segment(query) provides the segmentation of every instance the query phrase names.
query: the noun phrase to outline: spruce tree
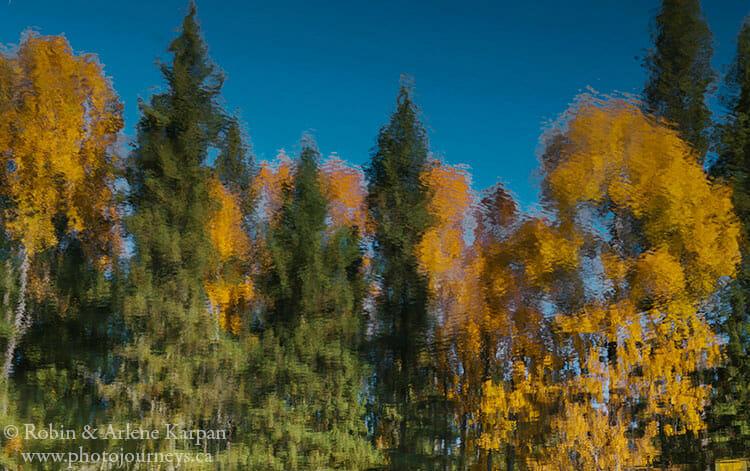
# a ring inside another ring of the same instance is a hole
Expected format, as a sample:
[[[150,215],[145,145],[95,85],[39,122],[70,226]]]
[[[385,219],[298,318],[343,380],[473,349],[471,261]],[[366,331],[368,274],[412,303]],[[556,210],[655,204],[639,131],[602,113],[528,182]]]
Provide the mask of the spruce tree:
[[[726,86],[721,100],[728,111],[728,116],[719,128],[718,157],[712,168],[712,173],[716,176],[727,180],[732,187],[734,208],[742,223],[744,231],[744,244],[742,250],[742,259],[737,276],[728,290],[728,308],[725,321],[721,323],[721,328],[728,341],[726,345],[726,362],[717,372],[715,379],[715,392],[709,418],[709,428],[712,455],[716,458],[732,458],[747,457],[750,452],[750,251],[748,244],[750,233],[750,17],[747,17],[741,29],[737,41],[737,54],[726,77]]]
[[[663,0],[652,30],[653,47],[645,58],[644,65],[648,72],[648,79],[644,89],[644,95],[646,111],[656,114],[675,124],[686,140],[692,144],[699,154],[700,160],[704,158],[708,148],[708,129],[710,125],[711,113],[705,102],[706,96],[715,78],[710,62],[713,51],[712,44],[713,36],[701,11],[699,0]]]
[[[122,306],[128,331],[128,341],[122,353],[122,364],[118,377],[107,391],[115,399],[114,422],[136,424],[148,429],[164,430],[165,424],[179,424],[186,429],[225,430],[230,434],[236,407],[236,373],[240,360],[235,348],[218,327],[217,317],[209,313],[203,282],[216,255],[205,225],[216,204],[210,197],[209,182],[215,172],[207,165],[211,151],[218,151],[227,119],[218,101],[223,78],[209,58],[196,18],[196,6],[191,3],[179,35],[168,47],[173,60],[160,66],[167,85],[165,92],[153,96],[148,104],[142,103],[136,144],[128,163],[127,178],[130,189],[127,201],[131,215],[125,223],[134,243],[134,254],[129,271],[129,289]],[[188,441],[137,441],[145,451],[193,447]],[[226,446],[227,442],[200,443],[200,449],[216,453]]]
[[[413,95],[410,79],[403,78],[398,96],[396,109],[389,122],[381,128],[367,173],[368,181],[368,204],[375,225],[374,244],[376,272],[380,285],[376,303],[376,320],[370,355],[374,368],[370,424],[378,444],[389,454],[389,468],[395,470],[435,469],[439,462],[435,452],[440,418],[432,412],[435,371],[429,355],[429,338],[434,321],[428,310],[429,294],[429,279],[418,267],[416,248],[430,224],[431,220],[427,206],[429,194],[421,178],[428,156],[428,141]]]
[[[258,345],[250,360],[251,389],[251,448],[250,469],[263,470],[364,470],[377,461],[377,455],[368,440],[364,420],[365,410],[360,395],[365,377],[364,364],[359,354],[362,326],[361,312],[364,289],[361,266],[362,256],[356,228],[347,228],[331,231],[326,224],[328,202],[322,192],[318,167],[319,155],[314,143],[306,137],[297,164],[293,184],[283,189],[284,199],[278,223],[269,230],[268,245],[272,262],[262,281],[262,290],[269,303],[257,327]]]

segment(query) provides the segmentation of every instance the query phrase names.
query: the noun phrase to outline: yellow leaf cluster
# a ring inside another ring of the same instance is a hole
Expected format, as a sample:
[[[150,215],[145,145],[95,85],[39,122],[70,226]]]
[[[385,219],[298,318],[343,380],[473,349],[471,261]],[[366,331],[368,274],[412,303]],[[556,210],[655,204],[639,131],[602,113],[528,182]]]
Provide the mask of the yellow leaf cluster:
[[[468,172],[461,168],[451,166],[439,161],[431,161],[421,176],[422,182],[428,189],[430,196],[428,208],[433,218],[433,223],[423,236],[417,250],[421,268],[430,275],[430,280],[433,290],[445,278],[450,276],[455,267],[460,266],[460,259],[465,249],[465,226],[467,214],[475,198],[470,186],[470,178]]]
[[[626,439],[627,429],[621,413],[608,411],[605,407],[593,407],[589,404],[574,402],[568,402],[561,414],[557,415],[554,426],[561,431],[561,440],[552,447],[544,461],[550,468],[563,471],[583,469],[595,471],[610,471],[647,468],[652,463],[657,451],[651,439],[657,432],[653,424],[649,425],[645,434],[647,438]],[[575,461],[570,457],[575,455]]]
[[[21,437],[13,437],[15,438],[8,439],[5,444],[4,449],[4,454],[9,457],[14,454],[20,454],[23,450],[23,443]]]
[[[549,280],[560,270],[569,270],[575,268],[578,263],[578,250],[581,240],[575,232],[570,237],[558,228],[543,219],[536,218],[528,221],[520,228],[513,243],[520,252],[520,257],[524,262],[526,272],[529,279],[532,283],[542,284]]]
[[[475,246],[482,265],[484,320],[462,326],[458,348],[490,353],[500,367],[494,381],[478,381],[493,365],[472,366],[461,357],[464,369],[460,384],[471,384],[482,392],[478,399],[457,388],[457,402],[479,405],[477,447],[486,450],[502,450],[503,445],[513,445],[517,460],[530,469],[568,469],[619,470],[652,465],[659,452],[656,437],[704,430],[702,413],[709,399],[709,389],[692,381],[694,372],[717,364],[720,344],[700,310],[722,279],[733,275],[738,257],[739,226],[731,208],[729,190],[708,180],[692,151],[669,126],[643,114],[637,106],[625,101],[594,102],[586,99],[568,114],[562,136],[545,155],[542,187],[551,213],[523,220],[514,216],[505,192],[488,196],[492,209],[480,215]],[[551,431],[541,438],[532,434],[541,427]]]
[[[501,450],[504,445],[509,444],[520,448],[521,454],[526,455],[523,451],[528,442],[524,443],[524,432],[522,428],[526,431],[539,427],[544,411],[544,405],[550,403],[559,393],[559,387],[545,383],[542,379],[547,369],[551,367],[551,359],[547,357],[531,367],[521,360],[516,360],[512,367],[512,386],[487,380],[482,387],[483,393],[480,407],[482,431],[477,441],[479,447],[486,450]]]
[[[240,314],[242,310],[254,297],[254,289],[252,281],[248,278],[238,283],[231,283],[219,278],[218,282],[208,281],[205,282],[205,286],[206,292],[213,306],[216,306],[219,319],[219,324],[222,329],[235,335],[240,335],[242,328],[242,321]]]
[[[8,84],[0,105],[0,170],[5,185],[1,190],[13,203],[3,216],[10,235],[21,241],[30,255],[58,243],[54,220],[59,216],[65,216],[65,230],[79,238],[96,258],[106,256],[105,263],[119,248],[118,230],[113,229],[119,219],[113,196],[114,183],[113,166],[115,157],[110,150],[122,125],[122,106],[96,58],[90,55],[75,56],[64,37],[39,37],[31,35],[24,40],[16,54],[10,57],[0,56],[0,67]]]
[[[574,232],[587,239],[589,247],[600,247],[597,256],[586,266],[601,266],[601,275],[583,274],[590,286],[602,288],[603,295],[586,300],[581,310],[557,314],[556,323],[575,347],[567,361],[578,365],[573,376],[563,384],[566,412],[554,422],[561,440],[556,446],[556,456],[569,456],[575,450],[578,455],[576,466],[586,469],[621,469],[625,466],[645,466],[658,454],[651,442],[661,428],[666,435],[704,429],[701,414],[709,398],[708,389],[691,381],[692,372],[714,365],[718,359],[718,341],[698,309],[722,278],[732,276],[739,257],[738,245],[739,227],[731,208],[728,189],[708,181],[690,146],[684,143],[672,128],[644,114],[633,104],[618,99],[603,103],[582,103],[567,124],[567,144],[546,174],[544,184],[559,218],[557,223],[564,233]],[[643,434],[628,434],[630,425],[637,422],[644,424]],[[573,469],[569,458],[556,463],[559,469]],[[637,417],[632,416],[633,404],[646,404]]]
[[[244,262],[250,254],[251,243],[249,238],[242,228],[242,214],[238,202],[238,196],[233,194],[215,178],[210,183],[210,196],[217,206],[207,221],[207,230],[219,257],[214,265],[214,269],[204,282],[206,293],[219,318],[219,324],[222,329],[235,335],[240,335],[242,324],[241,313],[254,296],[254,287],[250,278],[245,272]]]
[[[242,228],[242,213],[239,206],[237,196],[232,194],[228,189],[224,187],[218,179],[213,179],[210,184],[210,196],[218,205],[218,209],[211,214],[208,223],[208,231],[212,242],[219,254],[221,261],[226,261],[232,258],[242,258],[246,256],[250,246],[249,238]]]
[[[677,131],[651,117],[644,115],[636,105],[620,100],[612,100],[602,105],[584,103],[568,124],[567,138],[571,145],[563,152],[563,160],[546,175],[545,179],[556,207],[563,214],[574,212],[584,204],[605,204],[617,214],[630,214],[642,224],[642,234],[651,249],[665,247],[685,265],[686,283],[698,294],[705,294],[714,290],[716,277],[733,275],[738,258],[739,225],[733,213],[729,188],[708,181],[691,147],[680,139]]]

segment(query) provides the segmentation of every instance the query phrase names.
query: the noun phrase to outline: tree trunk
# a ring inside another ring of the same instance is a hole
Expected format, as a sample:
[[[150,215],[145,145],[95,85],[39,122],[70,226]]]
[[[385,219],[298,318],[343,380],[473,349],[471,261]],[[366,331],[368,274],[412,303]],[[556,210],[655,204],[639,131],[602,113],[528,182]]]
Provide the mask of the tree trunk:
[[[513,471],[514,467],[515,455],[514,457],[515,450],[514,446],[509,444],[506,459],[506,471]]]
[[[4,381],[7,382],[11,371],[13,358],[18,340],[23,334],[30,324],[30,320],[26,308],[26,299],[25,295],[26,289],[28,268],[30,263],[28,254],[24,248],[22,252],[23,261],[21,265],[20,276],[19,298],[15,313],[14,324],[8,343],[2,372]]]

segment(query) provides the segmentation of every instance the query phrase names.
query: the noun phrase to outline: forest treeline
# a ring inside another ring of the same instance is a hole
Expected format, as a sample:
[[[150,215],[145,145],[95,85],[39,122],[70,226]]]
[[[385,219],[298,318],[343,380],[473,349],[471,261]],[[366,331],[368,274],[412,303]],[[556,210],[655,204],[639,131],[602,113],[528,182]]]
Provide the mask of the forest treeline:
[[[192,3],[161,67],[164,89],[141,103],[136,137],[127,152],[116,145],[124,124],[122,103],[95,56],[75,54],[64,37],[27,34],[17,49],[0,54],[0,425],[81,429],[85,424],[152,430],[174,423],[187,430],[224,430],[227,438],[203,441],[170,439],[42,440],[4,436],[0,464],[7,469],[64,469],[67,464],[25,464],[22,453],[34,451],[203,452],[213,456],[211,463],[183,465],[186,470],[552,470],[711,469],[716,460],[748,457],[750,450],[750,346],[748,234],[750,227],[750,21],[739,32],[735,59],[721,82],[711,67],[712,37],[697,0],[664,0],[653,23],[653,47],[642,62],[649,76],[641,99],[583,95],[543,134],[539,162],[540,210],[524,212],[503,183],[475,193],[466,167],[450,165],[432,153],[410,79],[403,76],[390,119],[374,132],[375,144],[364,168],[321,155],[312,136],[305,134],[295,155],[280,154],[273,162],[256,161],[239,116],[226,112],[220,95],[224,77],[209,56]],[[713,117],[705,99],[719,87],[722,113]],[[111,469],[103,463],[85,463],[78,469]],[[176,469],[174,464],[143,465],[139,469]]]

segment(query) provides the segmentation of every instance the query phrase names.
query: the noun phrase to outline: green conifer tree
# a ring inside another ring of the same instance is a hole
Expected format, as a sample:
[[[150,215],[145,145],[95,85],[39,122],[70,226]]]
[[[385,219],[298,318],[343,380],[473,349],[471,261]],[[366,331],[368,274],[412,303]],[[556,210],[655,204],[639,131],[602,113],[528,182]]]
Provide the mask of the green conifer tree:
[[[161,440],[135,441],[140,450],[197,449],[216,454],[226,449],[228,442],[219,440],[199,444],[165,439],[165,424],[179,424],[184,429],[226,430],[229,435],[237,419],[237,377],[243,355],[219,327],[217,317],[208,310],[204,282],[216,254],[205,225],[216,204],[210,197],[209,182],[215,171],[207,165],[212,148],[218,152],[228,120],[219,103],[219,95],[223,79],[209,58],[196,18],[196,6],[191,3],[178,37],[171,42],[168,50],[173,56],[172,61],[161,65],[168,90],[153,96],[148,104],[142,103],[136,146],[130,157],[127,175],[130,191],[127,201],[132,214],[125,223],[134,243],[134,255],[129,271],[129,288],[122,307],[128,331],[128,342],[122,353],[122,364],[118,377],[107,390],[115,401],[114,422],[137,424],[148,430],[161,429]]]
[[[305,139],[297,165],[293,185],[283,189],[285,195],[278,225],[270,229],[268,242],[272,263],[262,282],[263,291],[270,304],[257,328],[258,344],[250,362],[252,410],[251,415],[251,449],[250,470],[364,470],[377,461],[377,455],[368,440],[364,420],[365,410],[360,395],[365,377],[364,365],[358,351],[361,340],[361,309],[364,289],[361,271],[362,255],[356,228],[344,228],[334,232],[326,230],[327,202],[321,190],[318,166],[319,154],[312,140]]]
[[[371,350],[371,360],[375,367],[372,391],[374,398],[369,419],[377,444],[388,453],[389,470],[438,469],[442,439],[444,419],[435,400],[435,369],[430,357],[429,335],[435,322],[429,311],[429,281],[418,265],[416,249],[431,221],[427,205],[429,194],[420,177],[428,157],[428,142],[425,130],[420,120],[420,111],[414,102],[411,80],[404,76],[398,96],[397,106],[388,123],[381,128],[367,173],[368,181],[368,205],[375,224],[374,247],[376,257],[375,268],[380,284],[379,294],[376,300],[376,318]]]
[[[713,51],[712,45],[713,36],[701,11],[699,0],[663,0],[652,31],[653,47],[645,58],[644,65],[648,72],[648,78],[644,91],[645,104],[648,111],[663,117],[676,125],[686,140],[691,143],[703,160],[708,148],[708,129],[710,125],[711,114],[705,100],[715,77],[710,62]]]
[[[709,417],[709,428],[712,455],[716,458],[732,458],[747,457],[750,452],[750,250],[747,245],[750,238],[750,17],[747,17],[741,29],[737,41],[737,54],[726,78],[726,85],[722,100],[729,113],[719,129],[720,142],[717,149],[719,156],[712,167],[712,172],[715,176],[726,179],[733,188],[733,203],[744,229],[744,243],[737,277],[729,288],[729,303],[727,317],[720,325],[728,340],[726,347],[726,363],[717,372],[713,402]]]

